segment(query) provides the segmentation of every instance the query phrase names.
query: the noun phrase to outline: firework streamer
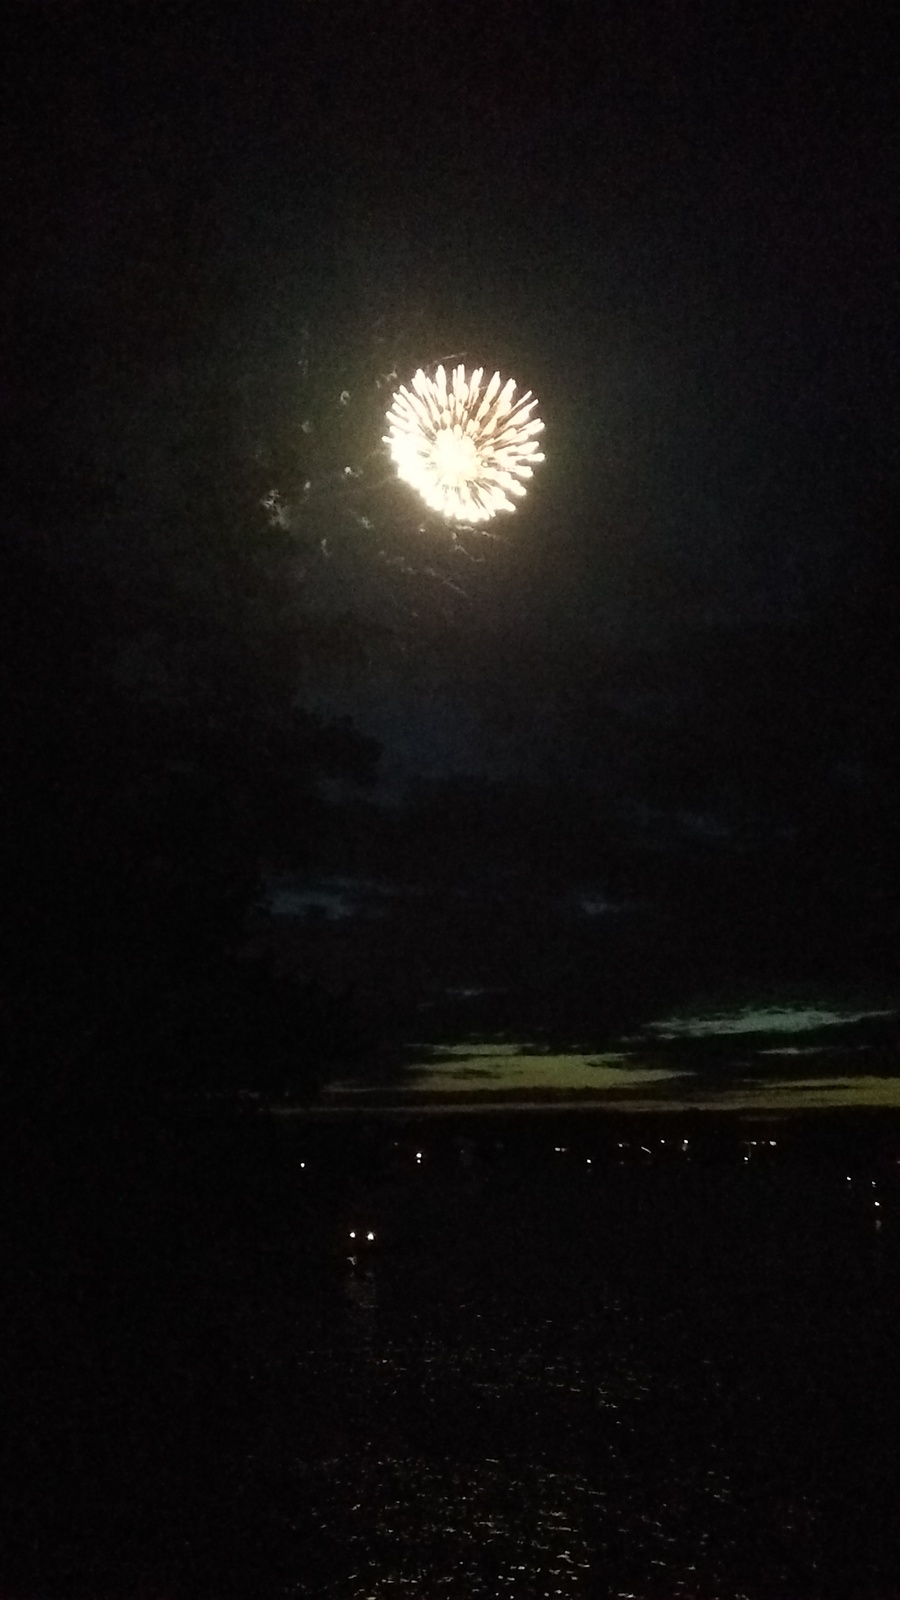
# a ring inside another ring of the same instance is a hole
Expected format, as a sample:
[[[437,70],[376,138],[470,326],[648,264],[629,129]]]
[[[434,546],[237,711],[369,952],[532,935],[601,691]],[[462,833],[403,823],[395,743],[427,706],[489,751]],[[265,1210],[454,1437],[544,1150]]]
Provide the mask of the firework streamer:
[[[468,378],[463,364],[448,374],[440,365],[432,378],[419,368],[410,384],[395,391],[387,418],[389,432],[384,438],[400,478],[414,488],[428,507],[449,520],[470,525],[490,521],[498,512],[511,512],[526,493],[525,483],[533,476],[533,467],[544,460],[536,438],[545,425],[533,414],[538,403],[529,390],[517,399],[514,379],[503,382],[498,372],[484,385],[484,369],[475,369]]]

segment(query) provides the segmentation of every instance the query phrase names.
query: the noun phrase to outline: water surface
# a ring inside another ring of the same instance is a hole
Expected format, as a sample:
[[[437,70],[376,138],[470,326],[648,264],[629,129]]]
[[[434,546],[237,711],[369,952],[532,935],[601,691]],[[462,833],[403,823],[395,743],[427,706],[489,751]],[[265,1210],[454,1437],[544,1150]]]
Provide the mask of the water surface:
[[[562,1136],[558,1119],[477,1124],[471,1137],[428,1124],[327,1126],[290,1119],[256,1129],[246,1146],[182,1147],[167,1188],[121,1200],[95,1175],[96,1210],[72,1211],[50,1257],[20,1245],[6,1301],[3,1593],[20,1600],[87,1595],[253,1596],[695,1596],[699,1600],[843,1597],[884,1600],[898,1592],[900,1392],[895,1350],[900,1296],[900,1199],[892,1128],[847,1146],[840,1133],[809,1154],[747,1127],[719,1141],[638,1131],[627,1141],[573,1118]],[[376,1249],[351,1261],[350,1227],[377,1232]]]

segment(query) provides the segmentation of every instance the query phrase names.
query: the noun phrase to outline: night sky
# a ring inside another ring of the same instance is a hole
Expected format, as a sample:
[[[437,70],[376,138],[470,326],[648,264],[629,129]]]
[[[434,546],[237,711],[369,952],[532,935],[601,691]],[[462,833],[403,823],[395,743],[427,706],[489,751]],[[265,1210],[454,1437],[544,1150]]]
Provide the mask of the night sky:
[[[567,839],[564,871],[577,878],[586,814],[626,843],[616,857],[585,846],[582,874],[628,897],[637,839],[642,894],[667,848],[718,850],[728,884],[755,882],[762,849],[767,895],[831,886],[801,927],[824,915],[890,968],[898,868],[897,649],[898,361],[896,40],[872,5],[462,4],[94,4],[87,0],[16,0],[4,68],[8,238],[6,433],[11,444],[10,538],[22,594],[53,591],[48,616],[83,614],[113,679],[146,700],[164,683],[190,696],[211,663],[197,637],[236,627],[199,574],[223,539],[235,557],[286,540],[277,619],[302,641],[278,682],[322,717],[349,717],[380,745],[376,793],[393,802],[464,772],[506,784],[496,832]],[[523,508],[491,537],[451,536],[392,481],[380,438],[393,375],[457,354],[470,365],[499,366],[540,397],[547,459]],[[54,676],[50,623],[23,630],[20,680]],[[516,814],[516,784],[550,793],[537,833]],[[272,591],[259,600],[260,634],[274,627]],[[291,866],[289,840],[270,856]]]
[[[0,1600],[492,1593],[896,1600],[900,1186],[900,385],[898,8],[847,0],[6,0],[0,23],[2,533],[0,537],[0,1282]],[[515,515],[455,534],[396,478],[383,439],[393,388],[442,360],[503,371],[539,398],[546,458]]]

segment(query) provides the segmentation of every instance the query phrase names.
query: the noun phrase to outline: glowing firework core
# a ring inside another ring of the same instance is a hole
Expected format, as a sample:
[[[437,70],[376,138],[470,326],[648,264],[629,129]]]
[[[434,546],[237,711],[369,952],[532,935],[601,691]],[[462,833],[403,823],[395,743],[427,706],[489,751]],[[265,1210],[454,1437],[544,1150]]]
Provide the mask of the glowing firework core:
[[[409,389],[403,386],[394,394],[387,420],[390,430],[385,439],[401,479],[413,486],[427,505],[449,519],[467,523],[486,522],[499,512],[516,509],[510,495],[521,498],[526,492],[523,481],[532,477],[533,465],[544,460],[534,437],[543,430],[543,422],[531,416],[537,404],[529,391],[515,401],[515,381],[502,382],[496,371],[483,390],[484,369],[476,369],[468,380],[463,365],[454,368],[449,381],[442,365],[431,379],[419,368]]]

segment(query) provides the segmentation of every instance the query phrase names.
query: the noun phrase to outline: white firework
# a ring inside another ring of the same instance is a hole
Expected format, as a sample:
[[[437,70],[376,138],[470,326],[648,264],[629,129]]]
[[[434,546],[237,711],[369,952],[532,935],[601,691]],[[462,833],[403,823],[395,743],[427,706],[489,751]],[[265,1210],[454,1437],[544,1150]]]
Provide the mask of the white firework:
[[[523,498],[535,464],[545,460],[535,439],[545,426],[533,413],[538,403],[529,390],[516,400],[514,379],[503,383],[497,371],[483,388],[484,369],[475,369],[469,378],[461,364],[448,377],[443,366],[438,366],[433,378],[419,368],[408,387],[402,386],[394,393],[387,419],[390,432],[384,437],[400,478],[413,487],[428,506],[448,519],[469,524],[488,521],[501,511],[515,511],[513,498]]]

